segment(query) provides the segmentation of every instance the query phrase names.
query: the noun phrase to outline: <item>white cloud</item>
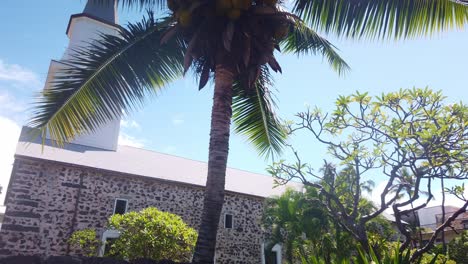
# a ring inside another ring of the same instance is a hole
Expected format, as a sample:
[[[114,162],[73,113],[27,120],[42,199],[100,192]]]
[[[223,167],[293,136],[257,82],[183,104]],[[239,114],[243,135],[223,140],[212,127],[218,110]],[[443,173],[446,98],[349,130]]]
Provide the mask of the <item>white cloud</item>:
[[[25,103],[21,102],[19,102],[16,98],[6,91],[1,91],[0,89],[0,109],[2,113],[13,113],[11,114],[18,113],[23,113],[26,109],[27,108]]]
[[[387,181],[380,181],[373,190],[369,198],[378,206],[380,205],[380,196],[385,188]],[[433,182],[433,188],[432,193],[434,197],[427,205],[427,207],[436,206],[442,204],[442,193],[440,187],[438,187],[436,182]],[[465,203],[453,195],[446,193],[445,202],[446,205],[450,205],[460,207]],[[420,198],[413,203],[413,206],[417,206],[422,204],[426,202],[428,196],[420,195]],[[468,187],[465,190],[465,197],[468,197]],[[390,209],[386,212],[392,213],[394,212]],[[392,197],[389,195],[386,201]],[[411,208],[411,205],[408,205],[407,208]],[[459,186],[462,182],[458,182]]]
[[[38,75],[32,71],[19,65],[15,64],[8,64],[4,62],[4,61],[0,59],[0,81],[5,81],[17,83],[25,85],[29,87],[36,87],[41,85],[40,79]]]
[[[125,133],[121,132],[119,135],[118,140],[118,145],[124,145],[139,148],[143,148],[145,145],[145,140],[136,138]]]
[[[0,139],[0,184],[3,188],[2,193],[0,196],[0,203],[3,204],[11,173],[12,166],[14,159],[14,155],[21,128],[19,125],[10,119],[0,116],[0,128],[2,132]]]
[[[178,125],[182,125],[185,121],[183,117],[185,117],[181,114],[176,114],[178,115],[173,116],[172,120],[171,120],[173,125],[178,126]]]
[[[458,207],[464,206],[464,202],[453,195],[446,193],[445,198],[445,203],[446,205],[450,205]],[[428,206],[432,206],[441,205],[442,203],[442,193],[440,189],[436,191],[432,191],[434,198],[428,204]],[[465,192],[463,196],[468,197],[468,188],[465,188]],[[461,182],[458,184],[461,185]]]
[[[126,128],[141,130],[141,128],[140,124],[133,120],[126,120],[122,119],[120,123],[121,127]]]
[[[387,182],[385,179],[384,181],[378,182],[373,189],[371,194],[370,197],[371,201],[378,206],[381,204],[381,195],[384,190],[387,183]],[[388,200],[389,198],[385,199]]]

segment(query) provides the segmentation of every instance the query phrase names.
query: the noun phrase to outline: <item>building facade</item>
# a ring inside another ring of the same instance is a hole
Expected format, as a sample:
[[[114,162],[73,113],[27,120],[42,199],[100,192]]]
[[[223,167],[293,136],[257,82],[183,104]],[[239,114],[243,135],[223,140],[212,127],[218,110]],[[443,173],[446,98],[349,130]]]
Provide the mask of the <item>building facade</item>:
[[[106,226],[107,219],[117,210],[138,211],[149,206],[180,215],[184,221],[194,228],[198,228],[203,204],[203,187],[175,182],[170,182],[158,179],[96,169],[59,162],[36,159],[29,157],[18,157],[16,159],[6,202],[7,208],[3,225],[0,235],[0,255],[45,255],[43,256],[75,254],[66,242],[74,231],[85,228],[95,228],[104,241],[110,236]],[[218,234],[217,263],[260,263],[262,258],[262,244],[264,240],[264,233],[260,223],[263,210],[263,197],[229,192],[226,197]],[[231,219],[228,227],[225,222],[226,216]]]
[[[33,141],[29,140],[29,129],[24,128],[17,147],[14,166],[6,198],[6,211],[0,235],[0,256],[23,255],[57,255],[76,254],[73,248],[68,247],[67,240],[74,231],[86,228],[95,228],[103,241],[115,237],[115,233],[106,227],[107,220],[112,214],[130,211],[137,211],[150,206],[179,215],[191,226],[197,229],[200,221],[203,204],[204,182],[206,178],[207,163],[126,146],[119,146],[116,152],[77,144],[70,144],[63,148],[55,148],[48,139],[43,147],[40,139]],[[273,177],[228,168],[226,183],[227,193],[219,226],[216,253],[217,263],[263,263],[263,245],[265,241],[265,232],[261,222],[265,198],[280,194],[288,187],[299,189],[300,185],[283,186],[273,189]],[[275,247],[274,252],[281,261],[281,247]]]
[[[206,163],[131,147],[117,145],[120,122],[119,117],[92,133],[81,136],[63,148],[58,148],[46,137],[44,146],[42,139],[31,139],[30,128],[23,128],[15,155],[15,161],[5,201],[6,210],[0,234],[0,256],[23,255],[39,255],[43,256],[77,254],[66,242],[74,231],[86,228],[95,228],[103,242],[118,235],[106,227],[107,220],[112,214],[139,210],[152,206],[162,210],[180,215],[186,223],[196,229],[200,224],[207,170]],[[293,184],[274,188],[273,177],[228,168],[226,175],[226,196],[218,232],[216,258],[216,263],[265,263],[263,246],[266,232],[262,229],[261,220],[265,198],[283,193],[288,186],[299,190],[300,185]],[[105,6],[96,1],[88,1],[82,13],[72,15],[66,31],[70,43],[61,60],[52,60],[44,89],[49,89],[58,70],[65,68],[76,47],[84,47],[94,39],[99,38],[101,33],[118,34],[116,1]],[[281,248],[279,244],[272,249],[277,263],[281,262]]]
[[[418,210],[413,214],[403,215],[403,219],[412,225],[420,228],[421,232],[416,232],[413,239],[418,240],[422,239],[423,244],[429,241],[435,232],[437,228],[443,224],[443,222],[453,215],[453,213],[459,210],[459,208],[451,205],[446,205],[444,209],[445,213],[445,217],[443,217],[442,205],[427,207]],[[452,223],[450,227],[445,228],[442,235],[442,231],[435,240],[436,244],[442,243],[443,238],[447,244],[461,233],[468,229],[468,212],[464,212],[457,217]]]

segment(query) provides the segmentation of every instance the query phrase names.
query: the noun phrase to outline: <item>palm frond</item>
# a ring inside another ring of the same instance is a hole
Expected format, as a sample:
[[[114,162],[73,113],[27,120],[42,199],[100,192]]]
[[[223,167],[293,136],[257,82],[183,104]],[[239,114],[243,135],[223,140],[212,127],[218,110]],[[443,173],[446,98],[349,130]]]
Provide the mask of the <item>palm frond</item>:
[[[146,9],[153,10],[155,9],[158,10],[162,9],[166,7],[166,1],[164,0],[117,0],[118,5],[124,8],[128,8],[129,9],[134,8],[140,10]],[[87,0],[99,4],[101,4],[106,5],[114,3],[115,0]]]
[[[451,0],[361,0],[357,1],[349,0],[336,0],[332,1],[326,0],[296,0],[294,4],[294,12],[304,19],[310,26],[329,33],[329,32],[348,37],[355,37],[359,38],[364,37],[372,39],[377,38],[406,38],[426,35],[430,34],[451,28],[460,28],[468,22],[468,8],[461,4]]]
[[[74,58],[64,63],[65,67],[58,71],[54,78],[50,88],[44,91],[35,104],[33,116],[28,125],[40,129],[43,137],[48,133],[60,145],[71,140],[80,134],[94,131],[101,125],[121,115],[123,111],[127,113],[142,104],[147,94],[156,94],[158,90],[169,82],[181,76],[183,71],[182,63],[185,44],[178,38],[174,38],[164,45],[160,45],[161,37],[170,25],[164,21],[157,22],[151,13],[148,18],[144,18],[142,22],[128,25],[128,29],[121,29],[120,36],[102,35],[100,40],[93,41],[88,47],[76,50]]]
[[[341,75],[350,69],[348,65],[339,55],[336,51],[336,47],[332,45],[329,41],[322,37],[313,30],[307,26],[304,22],[297,20],[291,27],[291,29],[288,35],[281,43],[285,52],[291,52],[299,55],[312,53],[313,54],[321,53],[327,60],[333,69]]]
[[[280,122],[274,112],[275,103],[272,99],[268,86],[271,85],[271,77],[266,66],[263,66],[260,75],[256,82],[251,89],[246,89],[243,81],[239,80],[235,82],[233,88],[234,92],[233,101],[233,122],[235,126],[235,132],[245,136],[259,150],[260,154],[268,156],[280,153],[285,142],[286,134]]]

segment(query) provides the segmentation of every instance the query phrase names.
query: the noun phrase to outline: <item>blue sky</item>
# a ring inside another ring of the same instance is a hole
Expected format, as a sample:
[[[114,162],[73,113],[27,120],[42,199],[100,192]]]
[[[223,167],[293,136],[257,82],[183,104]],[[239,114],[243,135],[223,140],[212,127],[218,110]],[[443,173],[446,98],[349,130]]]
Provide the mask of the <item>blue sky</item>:
[[[400,41],[372,41],[339,39],[329,36],[329,40],[340,49],[340,53],[353,69],[344,77],[337,76],[320,56],[299,57],[292,55],[278,56],[284,71],[282,75],[275,75],[275,86],[279,117],[292,120],[296,112],[304,110],[307,105],[320,107],[329,111],[338,95],[348,95],[357,90],[377,94],[402,88],[425,87],[443,91],[450,101],[468,101],[467,49],[468,31],[468,29],[442,33],[428,38]],[[33,1],[29,0],[3,0],[0,9],[0,81],[0,130],[2,134],[0,154],[0,184],[6,186],[19,129],[28,117],[27,111],[33,95],[42,88],[51,59],[60,59],[68,43],[65,31],[70,15],[82,12],[86,1],[66,0]],[[121,143],[128,144],[206,162],[207,156],[212,90],[211,86],[199,92],[192,78],[188,77],[167,87],[158,98],[149,100],[144,108],[130,115],[122,124]],[[255,150],[242,137],[233,135],[231,141],[229,166],[265,174],[265,167],[271,162],[258,156]],[[324,148],[310,137],[300,136],[291,140],[305,160],[318,167],[326,156]],[[139,19],[138,12],[123,11],[120,15],[120,24]]]

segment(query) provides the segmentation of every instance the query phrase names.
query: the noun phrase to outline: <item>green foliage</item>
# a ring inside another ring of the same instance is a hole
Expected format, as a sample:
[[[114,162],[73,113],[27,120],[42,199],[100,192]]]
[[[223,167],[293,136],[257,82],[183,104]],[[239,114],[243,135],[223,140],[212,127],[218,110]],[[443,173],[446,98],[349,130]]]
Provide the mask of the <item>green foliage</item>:
[[[322,170],[323,175],[318,174],[294,152],[296,160],[290,163],[280,161],[271,166],[269,171],[280,183],[298,179],[307,186],[314,186],[322,197],[316,200],[326,205],[327,213],[358,241],[369,255],[372,246],[380,256],[390,235],[378,230],[384,226],[368,222],[387,208],[392,208],[395,213],[396,224],[403,237],[411,239],[411,233],[401,221],[401,213],[412,213],[414,202],[428,203],[433,195],[431,191],[435,179],[468,180],[468,169],[466,161],[468,157],[468,106],[462,102],[446,105],[442,93],[427,89],[412,88],[386,93],[374,98],[367,93],[358,92],[349,96],[341,96],[337,99],[335,110],[329,114],[324,114],[318,109],[298,113],[299,121],[288,125],[290,133],[298,133],[301,129],[310,132],[314,138],[327,146],[331,157],[337,160],[338,165],[334,166],[327,163]],[[366,179],[376,175],[385,175],[388,180],[381,193],[380,202],[374,205],[362,199],[361,191],[371,188]],[[445,190],[463,200],[464,185]],[[429,250],[429,246],[409,253],[412,261],[420,259],[422,254]],[[401,244],[401,251],[410,246],[410,240]]]
[[[388,249],[388,242],[394,241],[395,237],[397,233],[392,227],[391,223],[386,219],[382,216],[379,216],[366,223],[366,229],[369,240],[369,244],[374,251],[380,255],[383,255]]]
[[[424,253],[419,263],[417,264],[449,264],[464,263],[462,262],[455,262],[455,261],[450,259],[446,256],[442,254],[436,254]]]
[[[245,136],[258,150],[262,154],[266,154],[267,157],[276,153],[280,153],[285,142],[286,138],[286,133],[280,121],[272,110],[277,106],[269,91],[268,86],[273,85],[272,77],[267,67],[263,67],[255,84],[252,88],[255,92],[253,93],[242,84],[246,83],[241,81],[236,81],[233,86],[233,94],[234,92],[232,107],[233,115],[232,117],[235,128],[235,132]]]
[[[458,263],[468,263],[468,231],[464,231],[464,232],[452,240],[448,245],[449,257],[454,260]]]
[[[266,248],[267,253],[276,243],[281,243],[285,251],[285,257],[288,263],[295,263],[298,261],[308,261],[314,263],[314,257],[319,261],[323,260],[326,264],[335,261],[339,261],[350,258],[355,250],[354,247],[357,241],[348,230],[343,229],[338,219],[331,217],[326,204],[326,197],[320,194],[317,188],[311,187],[306,187],[306,192],[299,192],[289,189],[281,196],[274,198],[268,199],[263,220],[264,226],[271,229],[271,233],[267,238],[269,242]],[[369,229],[368,234],[371,246],[382,252],[386,250],[386,243],[391,240],[394,233],[389,222],[385,219],[381,217],[377,217],[366,224]],[[364,199],[361,199],[362,211],[367,212],[369,202]],[[347,189],[346,191],[340,190],[340,194],[345,194],[351,190]],[[353,204],[343,204],[349,208]]]
[[[130,212],[123,215],[113,215],[109,220],[108,227],[120,231],[120,237],[113,242],[109,251],[110,255],[129,260],[140,258],[147,258],[157,260],[169,259],[178,262],[185,262],[190,260],[195,244],[197,238],[197,234],[195,230],[186,225],[180,217],[174,214],[159,211],[155,208],[147,208],[139,212]]]
[[[84,255],[87,256],[97,256],[97,254],[98,250],[101,245],[101,241],[97,239],[97,235],[95,230],[93,229],[82,229],[84,230],[79,230],[74,232],[69,239],[68,242],[70,246],[77,249],[81,249]]]
[[[462,27],[468,20],[468,9],[456,1],[438,0],[401,0],[397,1],[377,0],[361,0],[358,5],[354,1],[348,0],[340,0],[330,1],[318,0],[314,1],[304,0],[295,0],[294,5],[295,11],[308,22],[314,28],[318,28],[327,32],[355,38],[366,37],[373,39],[376,38],[405,38],[431,34],[435,32],[454,27]]]

